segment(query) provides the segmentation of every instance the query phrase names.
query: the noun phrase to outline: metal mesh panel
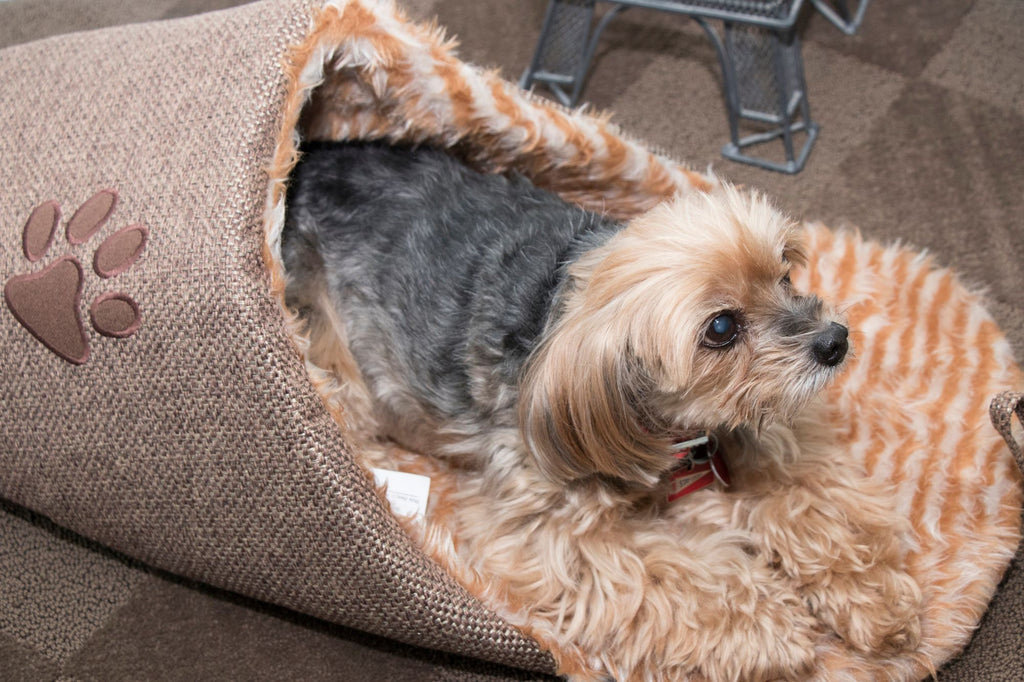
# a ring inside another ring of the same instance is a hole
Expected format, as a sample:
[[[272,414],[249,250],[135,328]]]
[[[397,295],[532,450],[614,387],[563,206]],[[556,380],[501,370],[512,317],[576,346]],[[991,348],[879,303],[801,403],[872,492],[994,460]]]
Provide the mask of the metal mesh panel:
[[[731,28],[728,36],[730,57],[732,57],[737,83],[737,92],[741,108],[762,112],[772,111],[778,108],[779,91],[775,76],[775,65],[773,57],[773,35],[767,31],[746,26],[736,26]]]
[[[776,34],[779,41],[778,45],[787,102],[791,102],[794,92],[798,90],[805,91],[805,87],[802,83],[803,73],[803,64],[799,40],[795,35],[791,35],[788,43],[783,41],[781,34]]]
[[[542,49],[538,62],[539,69],[547,72],[570,75],[576,74],[582,65],[594,11],[595,0],[557,0],[551,9],[550,21],[542,41]]]
[[[780,114],[780,94],[787,104],[792,100],[794,92],[799,88],[798,46],[795,42],[785,43],[776,32],[752,26],[736,25],[729,28],[730,55],[734,64],[740,108],[775,116]]]

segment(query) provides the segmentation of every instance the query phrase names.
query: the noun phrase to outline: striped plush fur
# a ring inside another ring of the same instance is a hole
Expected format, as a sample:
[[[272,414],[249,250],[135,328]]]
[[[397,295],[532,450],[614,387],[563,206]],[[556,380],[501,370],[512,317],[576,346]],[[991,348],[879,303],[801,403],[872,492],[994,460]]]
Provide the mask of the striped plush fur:
[[[916,531],[917,542],[909,556],[910,572],[924,590],[923,637],[918,650],[885,658],[861,656],[834,638],[822,637],[817,675],[828,679],[863,679],[871,674],[894,679],[918,679],[961,650],[981,616],[1017,544],[1021,501],[1020,477],[1001,439],[988,423],[987,407],[994,394],[1023,384],[1008,343],[985,310],[981,297],[923,255],[905,247],[885,247],[851,234],[808,225],[809,264],[793,275],[794,284],[839,304],[847,316],[856,353],[845,372],[826,394],[828,417],[837,445],[876,479],[893,483],[896,505]],[[473,165],[490,170],[515,169],[568,200],[619,219],[631,218],[674,194],[706,190],[717,183],[624,137],[607,119],[568,111],[532,98],[495,75],[460,62],[438,28],[413,25],[389,2],[336,0],[316,12],[309,37],[290,51],[290,88],[268,190],[265,255],[274,293],[283,305],[284,275],[280,250],[286,184],[300,139],[383,139],[445,146]],[[597,651],[583,649],[554,622],[532,611],[493,576],[481,575],[459,559],[451,526],[453,500],[459,493],[459,478],[434,460],[367,441],[352,431],[363,464],[428,473],[433,479],[431,514],[426,526],[407,526],[424,550],[489,606],[551,650],[563,672],[583,679],[601,676],[610,668]],[[312,381],[339,422],[346,425],[348,382],[359,381],[354,366],[319,367],[307,362]],[[316,350],[300,319],[284,311],[299,352],[308,357]]]
[[[819,225],[808,228],[810,260],[807,269],[794,278],[794,284],[816,291],[846,310],[857,355],[829,392],[828,401],[836,437],[873,478],[893,482],[898,509],[909,518],[919,543],[909,556],[910,570],[924,588],[926,609],[922,624],[924,636],[916,657],[885,661],[885,668],[871,671],[909,680],[921,677],[961,648],[982,615],[1018,542],[1021,499],[1020,474],[1004,442],[988,421],[988,404],[998,392],[1023,383],[1008,342],[984,308],[982,298],[965,287],[951,270],[938,268],[927,255],[904,247],[885,247],[848,232],[833,232]],[[834,645],[829,668],[836,671],[865,664]]]

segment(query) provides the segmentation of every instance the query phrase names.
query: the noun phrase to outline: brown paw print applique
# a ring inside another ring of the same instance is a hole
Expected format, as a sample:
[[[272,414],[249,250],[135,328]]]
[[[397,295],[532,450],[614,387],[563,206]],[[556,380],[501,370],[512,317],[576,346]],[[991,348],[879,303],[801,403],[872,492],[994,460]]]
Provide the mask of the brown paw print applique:
[[[12,276],[4,286],[4,300],[15,318],[43,345],[68,362],[81,365],[89,359],[89,340],[81,310],[81,300],[86,272],[76,255],[66,254],[40,270]],[[148,239],[148,228],[135,224],[118,230],[105,239],[94,251],[92,270],[103,279],[112,278],[130,268],[140,256]],[[104,336],[122,338],[132,335],[142,323],[139,305],[124,292],[112,291],[97,296],[89,305],[88,312],[92,328]],[[118,201],[117,190],[107,189],[96,193],[79,208],[67,223],[65,234],[67,243],[72,246],[84,244],[94,236],[113,214]],[[53,244],[61,216],[59,203],[49,200],[33,209],[23,229],[23,252],[29,262],[37,262],[47,254]]]

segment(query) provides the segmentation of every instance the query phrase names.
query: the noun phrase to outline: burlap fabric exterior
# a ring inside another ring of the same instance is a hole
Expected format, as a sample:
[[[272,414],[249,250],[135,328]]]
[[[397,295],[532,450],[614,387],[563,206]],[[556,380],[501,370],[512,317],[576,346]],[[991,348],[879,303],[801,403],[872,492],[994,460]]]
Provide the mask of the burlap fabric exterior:
[[[1005,391],[994,398],[990,405],[990,417],[995,428],[1002,435],[1019,467],[1024,471],[1024,447],[1018,438],[1014,423],[1013,417],[1016,416],[1019,423],[1024,425],[1024,393],[1012,391]]]
[[[303,363],[300,324],[281,306],[280,234],[285,184],[299,136],[430,141],[488,169],[515,168],[573,201],[627,218],[677,191],[697,191],[714,182],[627,139],[605,121],[537,103],[500,79],[459,62],[437,30],[411,25],[388,3],[295,1],[258,4],[188,20],[67,36],[4,50],[0,55],[0,101],[13,131],[0,139],[0,277],[15,284],[0,317],[6,363],[0,370],[0,406],[6,421],[0,445],[0,495],[124,553],[176,573],[403,641],[541,671],[570,668],[582,652],[535,629],[495,585],[457,564],[439,524],[415,546],[388,512],[338,425],[344,416],[329,375]],[[884,662],[886,673],[901,679],[920,677],[962,648],[982,613],[1018,541],[1020,478],[1000,437],[986,422],[988,400],[999,391],[1023,384],[1008,346],[976,296],[918,254],[813,227],[811,266],[796,279],[846,306],[859,336],[857,362],[829,394],[838,442],[873,475],[891,480],[922,541],[911,559],[928,596],[924,644],[919,652]],[[823,649],[826,669],[835,675],[870,665],[834,643]],[[37,315],[42,301],[60,301],[51,317]],[[394,463],[429,467],[396,453]]]
[[[84,281],[79,310],[90,354],[82,365],[63,360],[28,333],[5,306],[0,315],[0,415],[0,495],[115,549],[163,569],[399,640],[542,671],[552,669],[549,656],[479,603],[412,545],[386,510],[315,391],[287,335],[260,256],[267,166],[273,155],[286,89],[282,60],[287,46],[301,41],[311,27],[312,2],[265,2],[195,18],[82,33],[10,48],[0,53],[0,101],[6,129],[0,140],[2,279],[38,271],[70,253],[80,262]],[[109,235],[136,223],[148,229],[148,241],[136,262],[120,275],[103,280],[93,269],[93,254]],[[126,292],[139,306],[142,325],[128,338],[110,338],[94,331],[87,308],[108,291]],[[98,192],[112,187],[120,198],[113,213],[93,239],[69,246],[64,229],[77,208]],[[53,243],[39,261],[29,262],[22,247],[22,230],[34,208],[55,199],[63,214]]]

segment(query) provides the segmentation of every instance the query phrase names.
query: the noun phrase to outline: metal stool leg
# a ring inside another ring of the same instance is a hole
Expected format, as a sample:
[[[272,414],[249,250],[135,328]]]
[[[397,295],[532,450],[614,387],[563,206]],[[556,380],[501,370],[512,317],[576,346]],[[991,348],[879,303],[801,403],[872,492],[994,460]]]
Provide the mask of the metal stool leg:
[[[793,31],[782,31],[724,23],[724,42],[703,20],[702,24],[716,48],[722,67],[726,102],[730,128],[730,142],[723,147],[722,153],[726,158],[768,169],[792,174],[802,170],[818,134],[819,126],[811,120],[799,40]],[[748,149],[777,140],[781,140],[786,162],[777,162],[749,154]],[[744,120],[771,126],[767,131],[740,137],[740,124]],[[806,139],[798,152],[794,133],[806,132]]]
[[[537,82],[546,85],[564,106],[573,106],[578,98],[589,63],[588,49],[591,43],[591,27],[597,0],[550,0],[541,33],[530,64],[520,79],[520,87],[527,90]]]
[[[713,43],[721,65],[731,141],[721,149],[725,158],[781,172],[796,173],[803,169],[820,128],[811,118],[800,45],[794,26],[801,0],[781,0],[787,15],[773,18],[760,14],[765,8],[751,8],[748,2],[724,0],[713,3],[689,3],[684,0],[606,0],[612,7],[594,27],[596,0],[551,0],[532,61],[519,82],[525,90],[538,83],[546,86],[564,106],[576,106],[601,33],[615,16],[633,5],[691,16],[700,24]],[[847,0],[812,0],[815,6],[843,31],[850,34],[858,29],[869,0],[859,0],[856,12],[851,14]],[[751,147],[777,141],[782,143],[785,161],[779,162],[753,155]],[[741,137],[740,128],[742,121],[766,128],[760,132]],[[709,20],[723,21],[722,36],[710,26]],[[801,147],[798,143],[796,133],[806,136]]]
[[[852,35],[856,33],[862,22],[870,0],[860,0],[855,13],[851,14],[846,0],[833,0],[835,6],[834,10],[827,0],[811,0],[815,7],[832,23],[846,35]]]

